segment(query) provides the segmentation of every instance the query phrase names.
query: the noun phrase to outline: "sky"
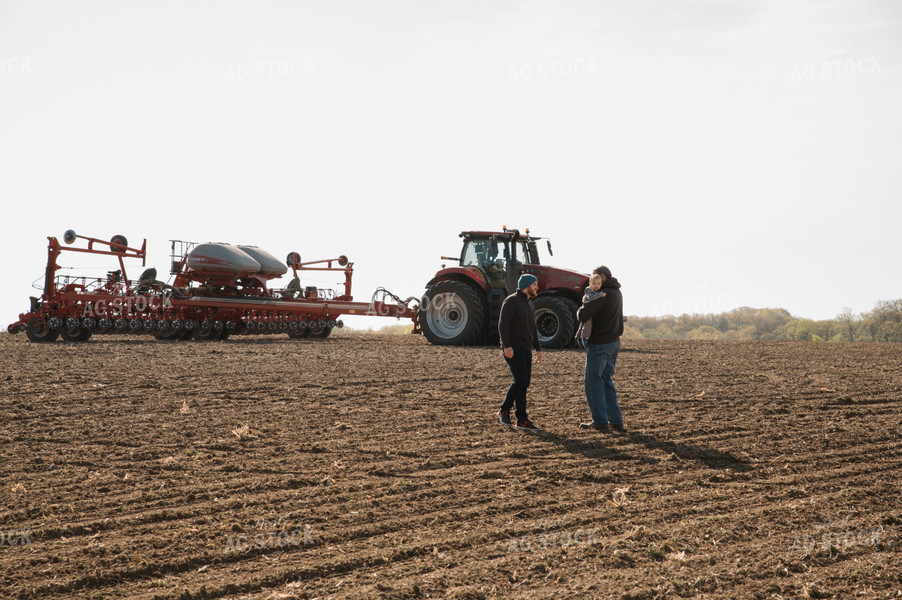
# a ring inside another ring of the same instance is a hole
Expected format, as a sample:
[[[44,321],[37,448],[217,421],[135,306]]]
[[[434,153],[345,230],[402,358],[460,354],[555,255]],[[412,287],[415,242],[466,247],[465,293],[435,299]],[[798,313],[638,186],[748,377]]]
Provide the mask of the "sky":
[[[135,246],[147,239],[148,265],[168,274],[170,239],[257,245],[280,257],[297,250],[305,261],[346,254],[355,265],[354,299],[365,300],[381,285],[402,296],[420,296],[445,255],[459,255],[461,231],[518,228],[552,240],[555,255],[543,262],[584,272],[606,263],[623,285],[625,313],[636,316],[727,311],[740,306],[785,308],[798,317],[830,319],[848,307],[859,314],[879,301],[902,297],[902,202],[902,4],[894,1],[842,1],[330,2],[276,1],[238,2],[0,2],[0,251],[5,258],[0,314],[9,324],[27,309],[32,283],[43,278],[48,235],[61,238],[66,229],[104,240],[121,233]],[[63,274],[101,276],[116,264],[69,254]],[[311,282],[334,288],[344,277],[322,273]],[[380,326],[392,320],[348,318],[350,326]]]

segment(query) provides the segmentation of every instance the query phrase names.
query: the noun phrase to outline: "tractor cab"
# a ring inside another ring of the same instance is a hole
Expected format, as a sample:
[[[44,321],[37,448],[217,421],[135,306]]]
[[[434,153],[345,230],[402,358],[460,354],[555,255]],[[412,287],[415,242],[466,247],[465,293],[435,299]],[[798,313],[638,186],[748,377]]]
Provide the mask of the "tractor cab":
[[[482,273],[489,288],[500,288],[512,293],[516,288],[516,283],[523,270],[523,265],[539,265],[540,261],[536,243],[539,238],[531,238],[527,229],[525,235],[516,230],[505,229],[501,232],[492,232],[474,231],[460,233],[464,241],[459,262],[461,267],[478,269]]]

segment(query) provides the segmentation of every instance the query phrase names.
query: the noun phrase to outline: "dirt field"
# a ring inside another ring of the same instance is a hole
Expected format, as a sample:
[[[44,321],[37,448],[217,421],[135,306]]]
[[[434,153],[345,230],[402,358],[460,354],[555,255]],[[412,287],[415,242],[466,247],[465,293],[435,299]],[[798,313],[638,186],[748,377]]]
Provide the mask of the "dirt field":
[[[321,342],[280,338],[236,338],[223,342],[159,342],[144,338],[97,337],[86,343],[29,344],[23,336],[0,335],[0,596],[4,598],[720,598],[896,598],[902,596],[902,345],[736,342],[627,341],[616,374],[628,433],[606,435],[576,427],[588,414],[582,391],[582,355],[577,351],[550,352],[534,372],[530,415],[546,432],[529,435],[500,425],[493,414],[509,382],[505,364],[495,348],[438,348],[419,337],[338,335]]]

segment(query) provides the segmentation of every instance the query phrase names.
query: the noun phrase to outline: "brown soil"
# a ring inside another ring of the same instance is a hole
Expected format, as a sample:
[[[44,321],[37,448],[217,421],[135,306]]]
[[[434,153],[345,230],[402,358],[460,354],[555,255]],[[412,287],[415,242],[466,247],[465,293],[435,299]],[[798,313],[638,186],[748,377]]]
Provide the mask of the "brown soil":
[[[577,351],[550,352],[534,372],[530,415],[545,433],[527,434],[500,425],[493,414],[509,382],[506,366],[495,348],[441,348],[415,336],[338,336],[322,341],[240,337],[223,342],[163,342],[142,338],[96,338],[86,343],[34,344],[17,335],[0,337],[0,596],[7,598],[677,598],[895,598],[902,594],[902,442],[902,345],[738,342],[627,341],[616,375],[628,433],[604,435],[576,427],[589,416],[582,392],[582,355]]]

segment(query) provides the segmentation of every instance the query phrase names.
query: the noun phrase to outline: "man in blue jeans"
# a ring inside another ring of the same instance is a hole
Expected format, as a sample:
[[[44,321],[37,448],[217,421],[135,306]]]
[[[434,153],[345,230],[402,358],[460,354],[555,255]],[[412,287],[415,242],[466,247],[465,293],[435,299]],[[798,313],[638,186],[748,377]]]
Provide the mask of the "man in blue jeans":
[[[591,422],[580,423],[580,427],[606,432],[611,428],[621,432],[625,431],[616,391],[612,378],[620,345],[620,337],[623,332],[623,304],[620,283],[613,277],[609,268],[601,265],[593,271],[602,277],[601,295],[585,302],[577,313],[578,320],[583,323],[591,319],[592,325],[586,350],[585,377],[585,391],[592,418]]]

